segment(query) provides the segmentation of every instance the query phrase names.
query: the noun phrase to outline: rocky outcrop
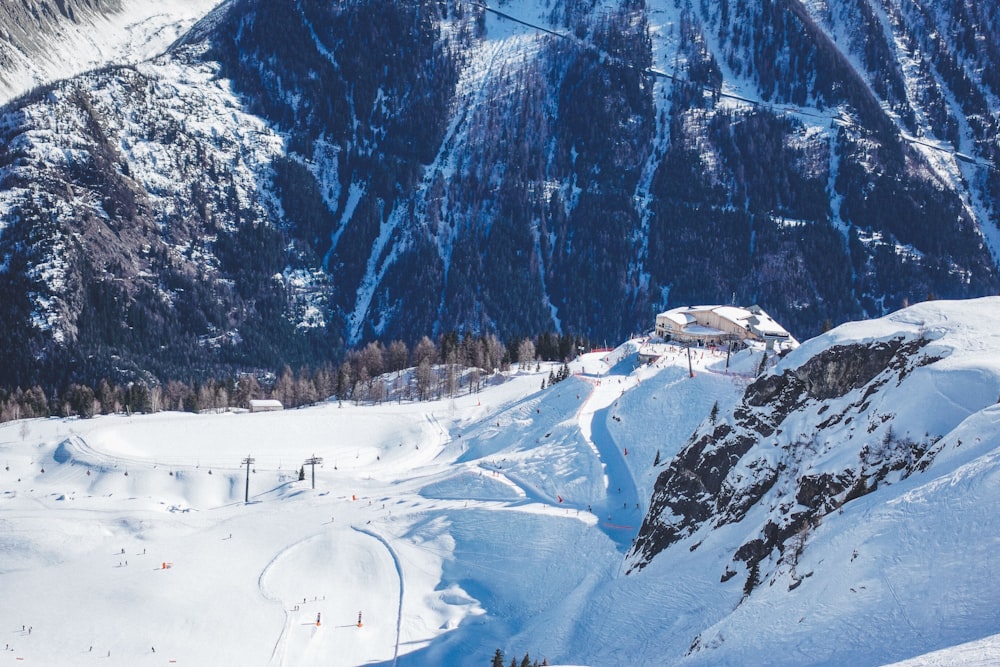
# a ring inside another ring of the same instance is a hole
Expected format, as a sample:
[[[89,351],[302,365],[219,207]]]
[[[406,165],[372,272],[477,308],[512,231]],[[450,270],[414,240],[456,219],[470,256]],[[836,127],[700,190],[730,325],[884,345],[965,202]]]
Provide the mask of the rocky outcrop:
[[[763,376],[750,385],[728,421],[703,425],[658,477],[648,513],[628,559],[630,572],[644,568],[657,554],[706,527],[740,523],[753,511],[762,528],[749,530],[742,544],[734,550],[733,560],[742,562],[748,571],[746,593],[757,584],[764,562],[776,555],[776,561],[795,557],[803,541],[790,539],[805,532],[844,503],[872,491],[893,472],[902,478],[926,466],[936,453],[932,436],[922,443],[892,434],[891,416],[871,409],[873,398],[887,385],[898,384],[914,369],[940,360],[923,349],[930,341],[922,336],[898,336],[886,340],[830,346],[796,367]],[[721,576],[723,581],[735,576],[737,570],[729,566]],[[853,437],[854,426],[862,426],[863,436]]]

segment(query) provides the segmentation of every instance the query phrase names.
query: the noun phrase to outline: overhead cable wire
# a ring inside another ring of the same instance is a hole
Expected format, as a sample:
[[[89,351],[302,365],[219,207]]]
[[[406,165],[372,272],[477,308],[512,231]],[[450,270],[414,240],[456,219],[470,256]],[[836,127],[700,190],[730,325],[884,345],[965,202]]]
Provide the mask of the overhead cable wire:
[[[869,129],[839,113],[835,114],[825,114],[818,112],[811,112],[792,105],[779,106],[694,82],[689,79],[652,67],[648,67],[641,70],[648,75],[699,88],[716,97],[724,98],[748,105],[756,109],[764,109],[772,113],[824,119],[841,126],[856,129],[863,132],[870,133]],[[639,69],[635,65],[602,51],[595,45],[581,40],[570,34],[545,27],[502,11],[477,0],[465,0],[469,5],[546,34],[566,40],[583,49],[597,52],[602,58],[606,58],[620,65],[633,69]],[[971,156],[951,148],[909,135],[897,128],[899,138],[908,143],[951,155],[956,160],[995,171],[1000,170],[993,162],[986,158]]]

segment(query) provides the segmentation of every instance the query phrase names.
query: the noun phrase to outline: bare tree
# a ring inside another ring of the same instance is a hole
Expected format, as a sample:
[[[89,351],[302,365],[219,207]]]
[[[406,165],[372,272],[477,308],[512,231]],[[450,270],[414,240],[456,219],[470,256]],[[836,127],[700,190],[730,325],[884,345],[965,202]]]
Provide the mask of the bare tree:
[[[419,400],[428,400],[433,380],[433,374],[429,358],[424,358],[417,367],[416,374],[416,381]]]
[[[229,406],[229,398],[230,394],[225,382],[220,382],[216,384],[214,396],[214,408],[219,412],[224,412]],[[151,403],[152,401],[152,391],[151,393]]]
[[[184,411],[184,400],[190,392],[190,388],[184,383],[175,380],[167,381],[164,391],[163,400],[167,410]]]
[[[313,380],[306,369],[301,368],[295,383],[296,405],[310,405],[316,403],[318,399],[318,394]]]
[[[368,400],[370,396],[371,386],[371,376],[369,375],[367,367],[362,365],[358,374],[354,387],[353,394],[356,404],[360,404],[364,401]]]
[[[445,374],[445,385],[444,389],[446,394],[453,398],[458,389],[458,376],[459,378],[458,365],[450,363],[446,365]]]
[[[282,403],[285,407],[293,407],[295,398],[294,389],[294,382],[292,372],[289,366],[286,365],[283,369],[273,388],[273,396]]]
[[[349,398],[352,385],[352,368],[349,362],[345,361],[340,366],[337,377],[336,394],[339,400],[343,400]]]
[[[391,342],[388,349],[387,358],[388,370],[391,372],[400,372],[406,368],[409,357],[409,351],[405,342],[398,340]]]
[[[502,367],[503,359],[507,352],[505,347],[494,335],[490,334],[484,338],[485,356],[483,368],[488,372],[491,373]]]
[[[417,344],[413,351],[413,365],[419,367],[425,359],[430,365],[436,363],[438,352],[436,345],[425,335]]]
[[[313,382],[317,396],[317,400],[322,401],[327,399],[335,389],[331,370],[329,364],[324,364],[313,374]]]
[[[149,394],[150,408],[153,413],[159,412],[162,408],[163,402],[163,389],[161,385],[157,384],[150,388]]]
[[[380,404],[385,400],[387,391],[385,382],[380,379],[375,379],[372,384],[369,396],[371,401],[376,404]]]
[[[366,366],[371,377],[374,378],[380,375],[384,372],[385,364],[385,357],[384,350],[381,344],[376,341],[368,344],[361,352],[361,363]]]
[[[525,338],[520,343],[518,347],[518,354],[517,358],[520,366],[523,370],[527,364],[528,365],[535,361],[535,348],[534,344],[530,338]]]
[[[216,384],[214,380],[210,379],[202,383],[198,391],[198,402],[202,410],[211,409],[217,409],[216,390]]]
[[[239,377],[232,397],[235,406],[242,408],[249,408],[251,400],[258,398],[260,394],[260,387],[256,377],[251,374],[246,374]]]

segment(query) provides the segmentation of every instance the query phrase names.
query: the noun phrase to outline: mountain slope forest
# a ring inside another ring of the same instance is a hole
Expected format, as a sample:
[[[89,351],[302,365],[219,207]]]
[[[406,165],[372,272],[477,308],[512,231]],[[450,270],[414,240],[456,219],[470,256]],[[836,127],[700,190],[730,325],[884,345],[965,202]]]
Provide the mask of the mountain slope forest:
[[[231,0],[218,6],[160,58],[134,66],[119,64],[45,85],[0,108],[0,385],[204,377],[225,372],[325,363],[372,339],[412,342],[453,332],[510,339],[549,331],[611,341],[651,326],[656,311],[693,302],[759,303],[801,339],[848,319],[878,316],[929,296],[963,298],[996,293],[1000,234],[1000,4],[995,0],[819,0],[552,2],[507,1],[493,7],[455,0],[348,0]]]

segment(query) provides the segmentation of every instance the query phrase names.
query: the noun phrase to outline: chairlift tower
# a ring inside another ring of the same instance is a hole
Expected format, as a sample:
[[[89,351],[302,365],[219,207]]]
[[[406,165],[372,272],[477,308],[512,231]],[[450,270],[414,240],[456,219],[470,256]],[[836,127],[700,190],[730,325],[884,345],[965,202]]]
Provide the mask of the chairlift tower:
[[[738,334],[730,333],[722,335],[721,339],[727,343],[726,370],[728,374],[731,353],[734,343],[740,340],[742,338]]]
[[[304,465],[311,465],[312,469],[312,489],[315,489],[315,468],[316,464],[322,464],[323,458],[314,456],[304,461]]]
[[[679,341],[682,347],[686,348],[689,371],[689,377],[692,378],[694,377],[691,354],[691,348],[694,344],[694,342],[690,340],[686,341]]]
[[[255,459],[248,455],[248,456],[241,461],[241,465],[246,465],[247,469],[246,477],[245,498],[245,503],[248,503],[249,497],[249,489],[250,467],[254,462],[255,464]]]

